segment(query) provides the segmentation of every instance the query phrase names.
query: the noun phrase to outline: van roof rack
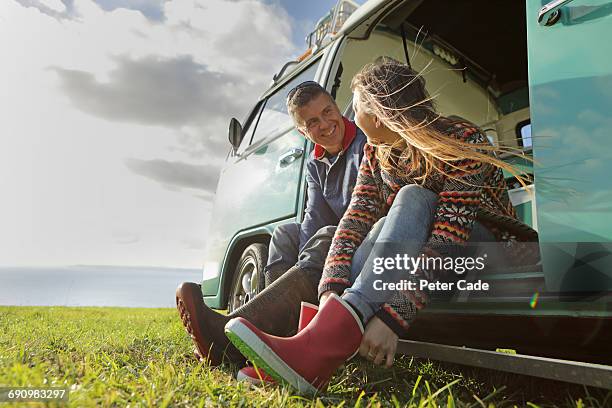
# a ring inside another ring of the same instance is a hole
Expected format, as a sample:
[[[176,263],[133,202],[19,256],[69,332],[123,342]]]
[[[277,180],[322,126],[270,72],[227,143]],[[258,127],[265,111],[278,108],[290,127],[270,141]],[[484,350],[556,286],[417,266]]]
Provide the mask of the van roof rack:
[[[313,31],[307,35],[305,39],[308,49],[313,50],[318,49],[329,41],[333,35],[340,31],[343,25],[347,20],[349,16],[359,8],[359,4],[352,0],[339,0],[331,10],[316,23],[314,31]]]
[[[305,52],[294,60],[287,62],[273,78],[272,86],[287,73],[289,67],[303,61],[315,53],[319,49],[331,41],[332,36],[339,32],[343,25],[347,20],[349,16],[355,12],[359,8],[359,4],[352,0],[339,0],[331,10],[317,22],[313,31],[306,36],[305,40],[308,48]]]

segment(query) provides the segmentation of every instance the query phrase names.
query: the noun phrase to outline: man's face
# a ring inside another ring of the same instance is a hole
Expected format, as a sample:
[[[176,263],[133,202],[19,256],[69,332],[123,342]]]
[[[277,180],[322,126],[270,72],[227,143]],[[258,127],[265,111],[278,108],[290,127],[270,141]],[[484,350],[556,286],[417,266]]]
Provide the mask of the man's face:
[[[335,102],[327,94],[320,94],[305,105],[295,110],[298,130],[315,143],[319,144],[329,152],[336,153],[341,149],[344,137],[345,127],[342,116]]]

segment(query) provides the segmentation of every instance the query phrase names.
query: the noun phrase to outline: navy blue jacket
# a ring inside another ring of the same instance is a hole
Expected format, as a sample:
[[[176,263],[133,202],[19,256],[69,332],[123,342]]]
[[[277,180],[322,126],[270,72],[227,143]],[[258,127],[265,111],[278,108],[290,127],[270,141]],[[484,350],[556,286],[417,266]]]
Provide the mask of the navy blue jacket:
[[[355,185],[360,164],[363,156],[366,139],[365,134],[353,123],[344,118],[345,126],[345,133],[343,143],[343,150],[335,157],[330,157],[320,145],[316,145],[308,160],[306,177],[307,185],[307,201],[304,218],[301,224],[299,236],[299,247],[300,251],[309,239],[322,227],[330,225],[337,225],[349,205],[353,189]]]

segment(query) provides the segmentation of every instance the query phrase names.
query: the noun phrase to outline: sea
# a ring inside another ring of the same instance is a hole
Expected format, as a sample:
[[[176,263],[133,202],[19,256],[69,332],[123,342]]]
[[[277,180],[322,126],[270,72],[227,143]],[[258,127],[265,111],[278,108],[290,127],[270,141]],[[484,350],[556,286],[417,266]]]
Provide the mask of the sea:
[[[143,267],[96,266],[68,266],[64,267],[0,267],[0,305],[35,306],[111,306],[156,308],[175,307],[175,288],[183,281],[201,282],[202,273],[200,269]]]

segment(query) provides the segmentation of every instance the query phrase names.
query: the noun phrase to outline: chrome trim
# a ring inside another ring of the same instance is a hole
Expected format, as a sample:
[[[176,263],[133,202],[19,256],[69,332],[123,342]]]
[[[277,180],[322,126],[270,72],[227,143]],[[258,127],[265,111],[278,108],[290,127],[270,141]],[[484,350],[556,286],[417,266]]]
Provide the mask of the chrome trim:
[[[304,151],[303,149],[299,148],[293,148],[288,151],[280,156],[278,161],[279,161],[280,166],[286,166],[294,162],[303,155]]]
[[[548,3],[541,8],[538,14],[538,23],[543,26],[547,26],[552,25],[558,21],[561,12],[560,8],[572,1],[573,0],[555,0]]]

